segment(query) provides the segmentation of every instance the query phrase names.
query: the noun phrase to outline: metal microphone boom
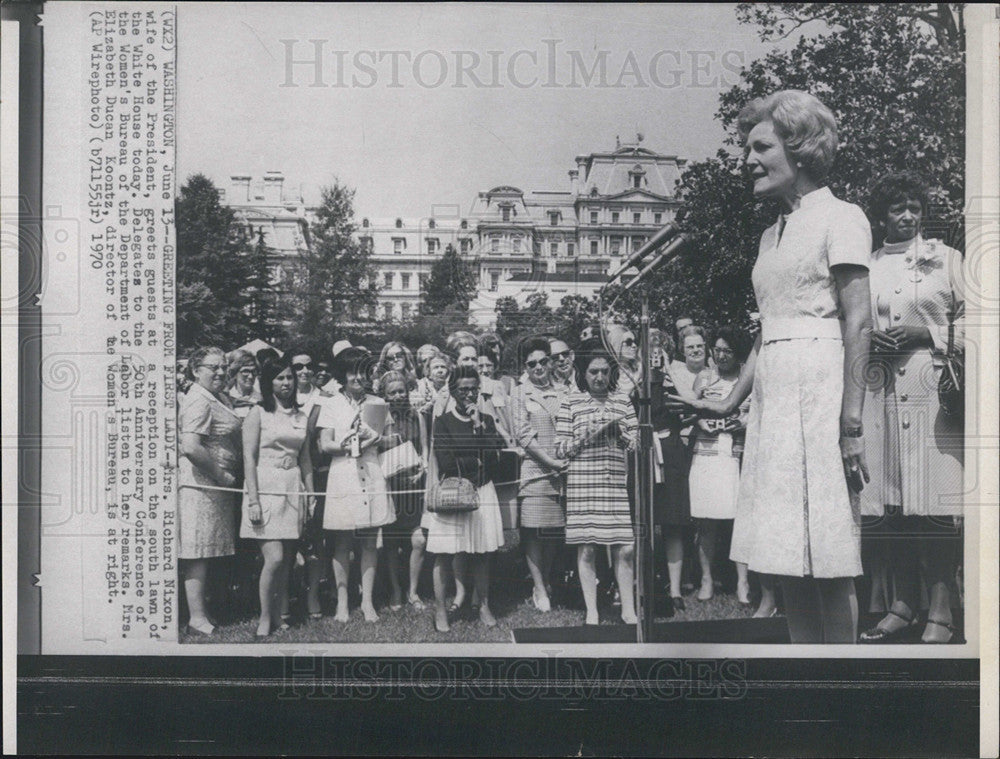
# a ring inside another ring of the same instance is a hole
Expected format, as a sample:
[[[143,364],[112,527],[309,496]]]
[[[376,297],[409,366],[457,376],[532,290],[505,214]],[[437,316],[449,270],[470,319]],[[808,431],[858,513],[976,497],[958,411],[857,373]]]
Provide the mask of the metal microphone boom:
[[[687,208],[681,208],[677,213],[674,220],[660,230],[641,247],[623,264],[612,274],[608,281],[612,282],[618,278],[627,270],[637,265],[648,255],[659,248],[668,240],[680,232],[680,225],[687,213]]]
[[[687,246],[691,240],[690,236],[684,233],[677,235],[663,251],[657,256],[631,280],[623,288],[622,294],[626,293],[642,281],[646,275],[663,265],[675,259],[679,254],[680,250]]]

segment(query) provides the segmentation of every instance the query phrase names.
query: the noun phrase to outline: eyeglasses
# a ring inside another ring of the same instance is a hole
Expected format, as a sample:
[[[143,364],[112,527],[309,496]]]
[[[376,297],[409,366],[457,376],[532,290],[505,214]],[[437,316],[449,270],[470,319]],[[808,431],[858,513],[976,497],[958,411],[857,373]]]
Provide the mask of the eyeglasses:
[[[199,368],[207,368],[214,373],[214,372],[225,371],[227,370],[227,365],[223,363],[224,364],[210,364],[204,363],[199,365]]]
[[[564,358],[568,358],[571,351],[567,349],[567,350],[556,353],[551,354],[551,360],[560,360]]]
[[[622,341],[622,345],[625,346],[632,347],[636,345],[636,341],[632,338],[626,338],[626,339]]]
[[[733,349],[717,347],[713,349],[716,354],[730,355],[734,355]]]
[[[292,366],[293,370],[297,372],[306,369],[311,369],[312,367],[311,362],[307,363],[293,363]]]
[[[535,361],[526,361],[526,365],[529,369],[533,369],[537,366],[546,366],[550,363],[550,359],[548,357],[544,357]]]
[[[454,391],[456,395],[474,395],[478,394],[478,387],[457,387]]]
[[[247,367],[239,370],[239,375],[250,376],[256,376],[257,370],[251,367]]]
[[[703,344],[701,345],[694,345],[686,346],[684,349],[685,352],[703,352],[705,347]]]
[[[387,354],[386,359],[390,361],[399,360],[405,359],[405,354],[401,352],[397,353]]]

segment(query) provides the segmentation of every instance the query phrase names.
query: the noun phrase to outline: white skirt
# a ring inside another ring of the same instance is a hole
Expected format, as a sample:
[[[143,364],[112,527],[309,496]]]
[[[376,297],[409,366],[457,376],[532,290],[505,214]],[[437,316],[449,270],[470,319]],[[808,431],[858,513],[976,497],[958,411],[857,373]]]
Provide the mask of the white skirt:
[[[740,468],[738,459],[732,456],[732,435],[723,433],[717,436],[715,449],[709,453],[695,453],[692,458],[689,476],[690,513],[693,518],[728,520],[735,519],[739,488]]]
[[[473,553],[481,554],[496,551],[504,544],[503,525],[499,504],[493,482],[488,482],[478,489],[479,507],[475,511],[441,514],[425,510],[420,525],[428,530],[426,549],[429,553],[442,554]]]

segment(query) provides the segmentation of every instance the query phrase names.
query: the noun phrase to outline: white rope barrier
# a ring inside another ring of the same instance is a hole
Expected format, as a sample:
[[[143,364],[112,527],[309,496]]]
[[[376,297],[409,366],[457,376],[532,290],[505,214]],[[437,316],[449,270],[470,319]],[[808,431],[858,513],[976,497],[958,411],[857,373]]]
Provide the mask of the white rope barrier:
[[[258,495],[277,496],[295,495],[324,497],[328,499],[347,498],[356,498],[359,494],[339,494],[331,495],[325,492],[307,491],[284,491],[280,492],[266,491],[258,491]],[[184,488],[243,494],[247,492],[245,488],[236,488],[223,486],[192,484],[181,484],[178,489]],[[530,478],[494,483],[495,488],[510,485],[524,485],[534,482],[549,479],[554,476],[559,476],[559,472],[551,474],[540,475]],[[400,495],[425,493],[427,488],[417,489],[376,491],[365,491],[365,495],[369,496],[382,495]]]

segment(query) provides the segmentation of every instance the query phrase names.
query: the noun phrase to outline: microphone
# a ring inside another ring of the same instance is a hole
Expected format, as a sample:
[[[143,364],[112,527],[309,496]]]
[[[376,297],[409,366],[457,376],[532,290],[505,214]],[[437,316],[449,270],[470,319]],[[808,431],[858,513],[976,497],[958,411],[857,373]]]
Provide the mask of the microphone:
[[[647,275],[656,269],[678,257],[681,250],[690,244],[691,238],[687,233],[680,233],[663,250],[663,251],[641,270],[638,275],[628,282],[623,289],[622,294],[626,293],[636,285]]]
[[[674,221],[664,227],[660,230],[638,250],[609,278],[609,282],[613,281],[619,277],[627,270],[636,265],[652,252],[661,246],[680,231],[680,225],[687,213],[687,208],[682,207],[676,214]]]

